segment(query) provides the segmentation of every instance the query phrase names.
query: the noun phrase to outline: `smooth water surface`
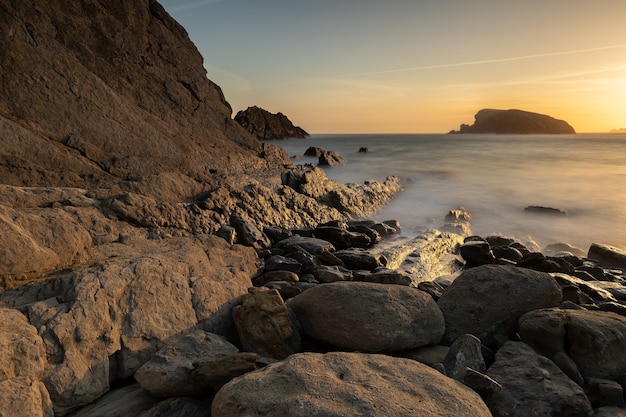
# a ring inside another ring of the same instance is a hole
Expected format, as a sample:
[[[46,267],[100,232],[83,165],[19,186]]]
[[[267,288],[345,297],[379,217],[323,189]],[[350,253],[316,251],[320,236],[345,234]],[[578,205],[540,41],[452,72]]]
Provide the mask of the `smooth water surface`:
[[[290,156],[298,156],[295,164],[316,163],[316,158],[301,156],[310,145],[337,152],[349,161],[343,166],[324,169],[330,178],[343,182],[362,183],[366,180],[383,180],[390,175],[398,176],[405,188],[389,205],[374,217],[380,220],[399,219],[406,232],[416,232],[426,227],[440,227],[449,209],[461,206],[472,212],[472,231],[479,235],[499,234],[515,237],[523,241],[534,240],[542,247],[552,242],[567,242],[586,250],[591,243],[603,243],[626,248],[626,134],[530,135],[424,135],[315,135],[310,138],[272,142],[284,148]],[[567,216],[541,215],[525,212],[524,208],[531,205],[547,206],[567,211]],[[360,147],[368,147],[369,153],[358,153]]]

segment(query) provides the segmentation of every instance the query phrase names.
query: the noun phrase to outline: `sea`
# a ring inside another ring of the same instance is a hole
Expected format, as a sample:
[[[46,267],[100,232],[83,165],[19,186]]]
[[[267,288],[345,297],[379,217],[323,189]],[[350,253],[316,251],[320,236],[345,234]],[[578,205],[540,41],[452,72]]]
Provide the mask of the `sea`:
[[[462,207],[472,214],[471,226],[473,234],[481,236],[500,235],[514,238],[525,244],[536,244],[540,249],[551,243],[567,243],[586,251],[593,242],[626,249],[626,133],[610,134],[540,135],[456,134],[317,134],[305,139],[292,139],[271,142],[285,149],[296,164],[317,163],[317,158],[302,156],[310,145],[337,152],[347,160],[345,165],[323,168],[329,178],[345,183],[362,183],[369,180],[382,180],[391,175],[399,177],[404,188],[383,210],[370,217],[378,220],[396,219],[400,221],[405,235],[417,234],[428,228],[441,227],[449,210]],[[549,207],[564,211],[565,215],[548,215],[524,210],[529,206]],[[368,152],[359,152],[359,148],[367,148]]]

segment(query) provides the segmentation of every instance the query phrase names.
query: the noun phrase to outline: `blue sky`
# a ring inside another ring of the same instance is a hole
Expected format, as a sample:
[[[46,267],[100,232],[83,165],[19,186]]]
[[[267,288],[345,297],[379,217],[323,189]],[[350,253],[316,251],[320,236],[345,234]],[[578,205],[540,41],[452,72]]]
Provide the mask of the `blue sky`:
[[[486,0],[334,0],[303,1],[297,0],[167,0],[161,2],[171,15],[184,26],[204,58],[209,78],[221,86],[235,112],[255,104],[273,112],[283,111],[294,123],[313,133],[447,132],[462,123],[471,123],[479,108],[516,108],[548,114],[568,121],[579,131],[605,131],[626,126],[626,31],[623,27],[626,1],[529,0],[522,2]]]

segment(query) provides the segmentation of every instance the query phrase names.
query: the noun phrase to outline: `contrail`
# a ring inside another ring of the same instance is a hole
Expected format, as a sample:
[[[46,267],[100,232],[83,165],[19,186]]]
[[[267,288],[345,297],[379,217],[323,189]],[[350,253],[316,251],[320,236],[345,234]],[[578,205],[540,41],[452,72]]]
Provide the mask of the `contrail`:
[[[430,65],[375,71],[356,73],[344,75],[345,76],[375,75],[414,71],[468,66],[515,61],[538,58],[578,54],[612,49],[625,48],[626,44],[616,44],[618,45],[613,45],[584,49],[536,54],[526,55],[514,57],[502,58],[483,60],[462,62],[446,64],[440,64]]]

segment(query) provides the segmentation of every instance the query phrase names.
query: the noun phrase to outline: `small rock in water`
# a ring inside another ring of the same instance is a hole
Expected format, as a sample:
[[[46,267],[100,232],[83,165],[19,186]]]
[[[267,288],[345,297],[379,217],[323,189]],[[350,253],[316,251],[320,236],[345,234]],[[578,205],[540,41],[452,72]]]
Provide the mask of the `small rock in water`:
[[[543,206],[529,206],[524,209],[527,212],[537,213],[539,214],[560,215],[566,215],[567,213],[563,210],[556,208],[549,207]]]

